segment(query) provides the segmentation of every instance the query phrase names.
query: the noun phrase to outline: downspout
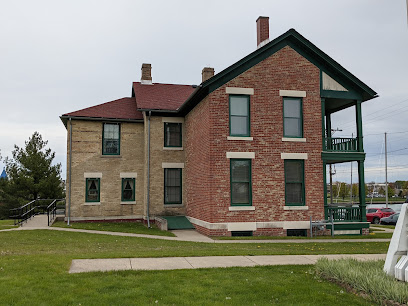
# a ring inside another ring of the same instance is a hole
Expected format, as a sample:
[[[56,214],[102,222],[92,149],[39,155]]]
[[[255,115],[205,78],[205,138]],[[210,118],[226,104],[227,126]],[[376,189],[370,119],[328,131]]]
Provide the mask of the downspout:
[[[151,111],[149,111],[148,120],[148,139],[147,166],[147,223],[149,229],[150,227],[150,218],[149,214],[150,198],[150,121]]]
[[[72,186],[71,182],[72,158],[72,121],[70,116],[69,120],[70,126],[70,135],[69,154],[69,183],[68,202],[68,216],[67,225],[70,226],[70,217],[71,199],[71,186]]]

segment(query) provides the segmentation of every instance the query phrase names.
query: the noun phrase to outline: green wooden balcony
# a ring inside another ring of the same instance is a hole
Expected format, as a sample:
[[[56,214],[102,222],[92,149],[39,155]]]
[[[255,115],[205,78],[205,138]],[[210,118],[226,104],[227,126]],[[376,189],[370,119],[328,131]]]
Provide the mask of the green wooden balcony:
[[[327,137],[324,142],[325,148],[324,146],[324,151],[335,152],[358,152],[358,139],[356,138],[339,138]]]
[[[335,207],[331,206],[333,207],[326,207],[326,215],[329,220],[331,219],[331,216],[333,216],[333,221],[336,222],[342,221],[343,222],[359,222],[363,221],[362,216],[362,211],[361,207]]]

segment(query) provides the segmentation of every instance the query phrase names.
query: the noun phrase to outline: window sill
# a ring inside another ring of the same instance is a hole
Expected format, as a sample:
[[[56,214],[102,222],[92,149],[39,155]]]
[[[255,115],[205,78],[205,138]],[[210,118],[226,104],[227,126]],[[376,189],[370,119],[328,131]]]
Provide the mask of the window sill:
[[[310,208],[307,206],[284,206],[284,210],[307,210]]]
[[[136,204],[136,201],[121,201],[120,204],[123,205],[132,205]]]
[[[123,156],[119,155],[100,155],[101,158],[120,158]]]
[[[102,203],[100,202],[87,202],[82,205],[89,206],[99,205]]]
[[[183,147],[163,147],[163,150],[176,151],[182,151],[183,149]]]
[[[282,140],[284,142],[306,142],[306,138],[297,138],[287,137],[283,137]]]
[[[184,206],[184,204],[164,204],[164,207],[169,208],[176,208]]]
[[[230,206],[229,209],[229,211],[253,211],[255,210],[255,206]]]
[[[253,137],[245,137],[231,136],[227,136],[227,140],[240,140],[249,141],[253,141]]]

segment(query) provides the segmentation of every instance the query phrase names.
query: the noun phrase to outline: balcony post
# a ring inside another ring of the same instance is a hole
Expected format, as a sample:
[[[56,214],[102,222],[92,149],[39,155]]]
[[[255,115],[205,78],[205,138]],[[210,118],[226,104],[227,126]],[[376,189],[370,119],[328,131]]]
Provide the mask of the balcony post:
[[[359,185],[359,199],[360,203],[361,215],[362,222],[366,222],[367,221],[366,216],[366,212],[365,193],[365,187],[364,168],[364,161],[358,161],[358,165]]]
[[[321,98],[321,107],[322,125],[322,150],[325,151],[325,143],[326,139],[325,124],[325,98]]]
[[[356,113],[356,117],[357,135],[357,146],[358,152],[363,152],[363,139],[362,120],[362,115],[361,104],[361,100],[357,100],[356,103],[356,109],[355,107]]]

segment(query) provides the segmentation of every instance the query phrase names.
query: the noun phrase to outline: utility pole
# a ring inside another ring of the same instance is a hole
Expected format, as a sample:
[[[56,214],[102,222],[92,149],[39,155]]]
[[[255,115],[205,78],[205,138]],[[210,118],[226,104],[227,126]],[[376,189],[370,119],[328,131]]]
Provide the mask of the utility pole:
[[[387,134],[385,131],[384,135],[385,133],[385,171],[386,189],[385,193],[386,197],[386,208],[388,208],[388,181],[387,164]]]

